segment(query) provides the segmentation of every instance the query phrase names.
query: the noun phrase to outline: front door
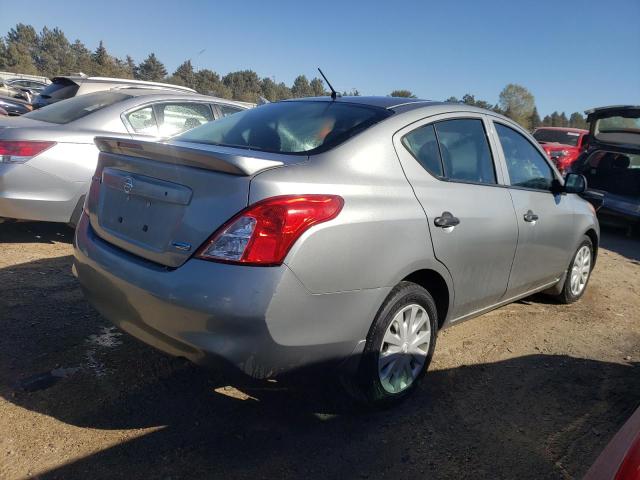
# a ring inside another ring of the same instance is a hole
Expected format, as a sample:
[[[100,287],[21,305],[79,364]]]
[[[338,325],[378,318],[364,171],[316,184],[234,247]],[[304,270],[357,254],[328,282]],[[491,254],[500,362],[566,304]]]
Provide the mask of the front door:
[[[450,318],[458,318],[498,302],[505,293],[517,242],[517,226],[509,190],[501,184],[502,174],[496,167],[486,134],[486,122],[482,115],[466,114],[450,114],[419,122],[398,132],[394,138],[394,143],[405,172],[425,212],[429,224],[433,254],[450,271],[454,286],[454,309]]]
[[[519,231],[518,246],[511,273],[507,296],[515,296],[545,285],[558,279],[567,268],[573,251],[574,233],[574,220],[573,209],[568,197],[562,194],[552,193],[552,183],[556,175],[545,156],[521,133],[506,125],[495,121],[494,126],[501,145],[510,185],[509,192],[513,201]]]

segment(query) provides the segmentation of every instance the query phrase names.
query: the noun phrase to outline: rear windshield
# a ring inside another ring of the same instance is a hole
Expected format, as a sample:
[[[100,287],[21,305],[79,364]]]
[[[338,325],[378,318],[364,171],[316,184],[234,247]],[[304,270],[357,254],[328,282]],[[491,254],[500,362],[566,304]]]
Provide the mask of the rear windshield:
[[[572,146],[577,146],[580,136],[580,132],[569,132],[560,130],[538,129],[533,134],[534,138],[539,142],[559,143],[560,144]]]
[[[61,100],[73,97],[77,92],[80,86],[68,79],[57,79],[41,91],[40,94],[43,98],[49,98],[57,100]]]
[[[82,95],[52,104],[24,115],[22,116],[37,120],[52,123],[61,124],[65,124],[81,118],[121,101],[131,98],[133,97],[123,93],[103,91],[90,94]]]
[[[243,111],[189,131],[174,138],[183,141],[252,149],[261,151],[281,153],[305,153],[310,154],[328,150],[392,114],[385,109],[339,102],[301,101],[288,101],[269,104]]]
[[[640,145],[640,120],[639,113],[636,111],[626,116],[612,116],[596,119],[594,127],[594,136],[599,140],[606,143],[610,143]]]

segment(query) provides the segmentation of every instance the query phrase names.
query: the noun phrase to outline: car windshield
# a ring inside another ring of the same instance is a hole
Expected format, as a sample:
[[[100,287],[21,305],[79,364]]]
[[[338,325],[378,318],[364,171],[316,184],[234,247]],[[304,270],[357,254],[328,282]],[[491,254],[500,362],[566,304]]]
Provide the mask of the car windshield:
[[[557,143],[572,146],[577,146],[580,136],[580,132],[575,132],[559,130],[543,129],[538,129],[533,134],[534,138],[539,142]]]
[[[340,102],[310,101],[288,101],[268,104],[252,109],[246,110],[191,130],[174,138],[181,141],[245,148],[255,150],[280,153],[303,153],[310,154],[328,150],[392,114],[386,109]]]
[[[98,92],[75,97],[52,104],[24,115],[24,117],[49,123],[64,124],[74,121],[109,106],[132,97],[133,96],[122,93],[121,92]]]

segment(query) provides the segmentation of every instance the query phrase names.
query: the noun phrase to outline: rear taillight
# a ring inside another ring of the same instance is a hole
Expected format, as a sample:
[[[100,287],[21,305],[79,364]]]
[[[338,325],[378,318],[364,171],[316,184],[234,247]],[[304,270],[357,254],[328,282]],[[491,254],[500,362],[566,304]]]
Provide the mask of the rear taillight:
[[[215,261],[264,266],[281,264],[293,244],[304,232],[312,226],[335,218],[341,212],[344,202],[341,196],[310,194],[272,197],[253,204],[235,216],[213,234],[210,238],[196,253],[197,258]]]
[[[97,205],[99,196],[100,186],[102,182],[102,174],[104,167],[100,161],[92,177],[90,186],[88,194],[85,198],[83,209],[88,216],[90,211],[89,205]]]
[[[23,163],[33,158],[53,146],[57,142],[39,141],[8,141],[0,140],[0,163]]]

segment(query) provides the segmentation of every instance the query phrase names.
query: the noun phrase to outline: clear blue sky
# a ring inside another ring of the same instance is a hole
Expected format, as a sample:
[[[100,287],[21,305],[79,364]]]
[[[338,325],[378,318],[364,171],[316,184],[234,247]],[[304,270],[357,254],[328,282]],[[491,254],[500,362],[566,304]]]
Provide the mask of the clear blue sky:
[[[338,90],[356,88],[363,94],[385,95],[395,88],[409,89],[422,98],[441,99],[469,92],[494,104],[500,91],[508,82],[525,85],[535,96],[541,116],[557,109],[568,113],[611,104],[640,104],[640,0],[578,1],[574,0],[500,1],[399,1],[377,2],[373,0],[308,2],[302,1],[152,1],[30,0],[26,3],[13,0],[0,0],[0,32],[3,36],[17,22],[31,24],[39,31],[43,26],[60,27],[71,41],[78,38],[93,50],[102,38],[111,54],[123,57],[128,53],[138,62],[154,51],[170,72],[189,57],[196,68],[210,68],[222,74],[244,68],[289,84],[300,73],[313,77],[320,65]]]

